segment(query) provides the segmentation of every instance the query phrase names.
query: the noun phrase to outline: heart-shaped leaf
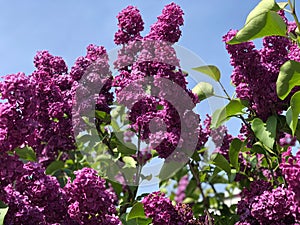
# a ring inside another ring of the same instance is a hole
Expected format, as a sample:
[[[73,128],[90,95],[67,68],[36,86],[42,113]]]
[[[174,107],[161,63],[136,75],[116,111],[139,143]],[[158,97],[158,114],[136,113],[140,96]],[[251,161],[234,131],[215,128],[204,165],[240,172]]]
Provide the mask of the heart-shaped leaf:
[[[290,101],[290,106],[287,111],[286,114],[286,119],[287,123],[291,129],[292,130],[292,134],[294,135],[297,127],[298,122],[298,118],[300,111],[300,92],[296,92],[292,97]]]
[[[218,82],[220,79],[221,74],[219,69],[216,66],[212,65],[205,65],[207,66],[202,66],[194,68],[192,69],[199,72],[200,72],[209,76],[214,79],[214,80]]]
[[[234,139],[233,139],[230,145],[229,154],[230,163],[231,163],[233,167],[237,169],[238,172],[239,170],[239,164],[238,160],[239,154],[243,145],[243,143],[240,139],[236,138]]]
[[[254,119],[252,123],[252,129],[256,137],[266,146],[271,149],[273,149],[273,147],[275,140],[276,134],[277,120],[275,116],[270,116],[265,124],[261,119],[257,118]]]
[[[139,202],[137,202],[132,208],[130,211],[127,215],[126,220],[128,220],[136,218],[146,218],[146,216],[144,210],[143,204]]]
[[[234,38],[227,43],[230,44],[237,44],[241,43],[258,38],[275,35],[278,36],[285,36],[287,29],[286,25],[282,18],[276,12],[281,9],[274,0],[262,0],[249,14],[246,20],[244,27],[240,30],[238,32]]]
[[[242,110],[246,107],[245,106],[239,99],[233,99],[224,107],[215,111],[212,116],[212,120],[211,125],[212,128],[216,128],[218,127],[232,116],[240,115],[244,113]]]
[[[300,85],[300,63],[296,61],[290,60],[286,62],[281,66],[280,70],[276,84],[277,93],[279,98],[283,100],[284,99],[285,99],[293,88]]]

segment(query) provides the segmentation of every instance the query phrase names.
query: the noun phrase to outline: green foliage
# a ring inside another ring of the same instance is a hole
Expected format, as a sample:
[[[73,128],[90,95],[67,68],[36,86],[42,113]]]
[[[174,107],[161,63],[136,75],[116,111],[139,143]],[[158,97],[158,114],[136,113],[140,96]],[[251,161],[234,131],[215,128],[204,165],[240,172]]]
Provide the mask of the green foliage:
[[[288,2],[278,2],[277,5],[278,5],[280,9],[285,9],[286,7],[287,5],[288,7]]]
[[[229,156],[230,162],[234,168],[238,171],[239,171],[239,161],[238,163],[239,154],[243,146],[243,142],[240,139],[236,138],[232,140],[229,151]]]
[[[300,63],[296,61],[290,60],[286,62],[281,66],[276,85],[277,93],[279,98],[283,100],[284,99],[288,96],[290,92],[295,86],[299,86],[300,84]]]
[[[28,162],[29,161],[36,161],[36,155],[32,148],[27,146],[23,148],[17,148],[16,147],[15,152],[20,158],[20,159]]]
[[[0,209],[3,209],[8,207],[6,204],[1,201],[0,202]]]
[[[53,161],[46,169],[46,174],[52,175],[54,173],[58,170],[60,170],[64,168],[65,163],[62,161]]]
[[[275,143],[276,134],[277,120],[275,116],[270,116],[265,124],[261,119],[257,118],[254,119],[252,123],[252,129],[255,135],[264,145],[270,149],[273,149],[274,141]]]
[[[222,155],[218,153],[217,153],[213,155],[212,156],[212,160],[213,164],[220,168],[221,169],[225,171],[228,176],[229,180],[230,179],[231,173],[231,168],[229,163],[226,158]]]
[[[3,225],[4,223],[4,218],[8,210],[8,208],[0,208],[0,225]]]
[[[158,176],[160,180],[165,180],[173,176],[181,169],[182,165],[182,163],[174,161],[170,160],[172,161],[165,161],[162,167]]]
[[[237,44],[258,38],[275,35],[278,36],[285,36],[287,29],[286,25],[282,18],[276,12],[281,9],[274,0],[262,0],[250,13],[247,18],[244,27],[240,30],[238,32],[234,38],[227,43],[230,44]]]
[[[194,70],[202,73],[207,75],[213,79],[218,82],[220,81],[220,77],[221,75],[220,71],[216,66],[212,65],[208,65],[206,66],[202,66],[194,68],[192,69]]]
[[[197,94],[198,97],[201,102],[203,100],[214,95],[214,90],[212,85],[206,82],[201,82],[197,84],[192,90],[193,93]]]
[[[145,212],[144,211],[143,204],[139,202],[137,202],[132,208],[130,212],[127,214],[127,218],[126,219],[128,220],[138,218],[146,218]]]
[[[217,128],[230,118],[230,117],[244,114],[243,110],[245,107],[241,101],[242,100],[236,99],[232,99],[227,105],[222,108],[217,110],[213,113],[212,118],[211,127],[213,128]]]
[[[287,123],[292,131],[293,136],[295,134],[298,123],[298,118],[300,111],[300,92],[296,92],[292,97],[290,101],[290,106],[287,111],[286,115],[286,119]]]
[[[123,161],[125,164],[126,165],[122,168],[136,168],[137,163],[132,157],[126,156],[124,158],[123,156]]]
[[[98,120],[99,119],[105,123],[109,123],[111,121],[111,117],[109,113],[108,115],[107,113],[103,111],[95,110],[95,116]]]

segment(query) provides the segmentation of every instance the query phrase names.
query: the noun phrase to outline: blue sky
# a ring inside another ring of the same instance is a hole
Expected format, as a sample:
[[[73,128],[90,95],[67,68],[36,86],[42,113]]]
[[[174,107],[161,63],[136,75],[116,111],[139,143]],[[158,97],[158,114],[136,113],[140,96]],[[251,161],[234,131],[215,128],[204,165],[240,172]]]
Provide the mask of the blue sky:
[[[62,56],[67,62],[70,67],[78,56],[85,54],[85,47],[91,43],[103,45],[109,50],[115,47],[113,40],[114,33],[117,29],[117,21],[116,16],[118,12],[128,5],[135,5],[140,9],[145,23],[146,33],[151,24],[156,21],[156,17],[160,14],[164,5],[171,1],[159,0],[147,1],[143,0],[131,1],[124,0],[120,1],[78,0],[48,0],[38,1],[34,0],[18,1],[14,0],[8,1],[0,0],[0,75],[3,75],[22,71],[29,75],[33,69],[33,58],[37,50],[49,50],[51,54]],[[218,65],[222,71],[224,82],[228,82],[231,69],[226,51],[220,38],[231,28],[240,28],[243,24],[248,13],[260,0],[213,0],[209,1],[189,0],[180,0],[175,2],[181,6],[185,13],[185,24],[183,28],[183,35],[179,44],[191,50],[201,57],[206,63]]]

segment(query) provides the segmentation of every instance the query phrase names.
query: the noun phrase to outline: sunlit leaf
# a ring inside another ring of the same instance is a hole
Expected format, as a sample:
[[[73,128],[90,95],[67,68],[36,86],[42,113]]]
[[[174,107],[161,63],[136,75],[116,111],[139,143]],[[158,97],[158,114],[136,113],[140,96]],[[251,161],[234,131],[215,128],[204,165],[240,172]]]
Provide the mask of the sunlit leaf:
[[[265,124],[261,119],[257,118],[254,119],[252,123],[252,129],[256,137],[266,146],[271,149],[273,149],[273,147],[275,140],[276,134],[277,120],[275,116],[270,116]]]
[[[200,101],[205,99],[214,95],[214,89],[212,85],[206,82],[201,82],[197,84],[192,90],[193,93],[196,94],[197,94],[198,98]]]
[[[202,66],[194,68],[192,69],[199,72],[200,72],[209,76],[215,80],[215,81],[219,81],[220,79],[221,74],[220,71],[216,66],[212,65],[208,65],[206,66]]]
[[[290,101],[290,106],[287,111],[286,115],[286,119],[287,123],[292,131],[293,136],[294,135],[297,127],[298,122],[298,118],[300,111],[300,92],[296,92],[292,97]]]
[[[242,111],[245,107],[239,99],[233,99],[224,107],[215,111],[212,116],[212,120],[211,125],[212,128],[216,128],[218,127],[227,120],[231,117],[234,116],[243,114],[244,112]]]
[[[228,42],[228,44],[237,44],[241,43],[258,38],[269,36],[285,36],[287,29],[286,25],[282,18],[276,12],[281,9],[274,0],[262,0],[249,14],[246,20],[244,27],[240,29],[233,39]]]
[[[289,60],[282,65],[277,79],[276,86],[278,97],[281,99],[285,99],[293,88],[300,85],[300,63],[296,61],[290,60]]]

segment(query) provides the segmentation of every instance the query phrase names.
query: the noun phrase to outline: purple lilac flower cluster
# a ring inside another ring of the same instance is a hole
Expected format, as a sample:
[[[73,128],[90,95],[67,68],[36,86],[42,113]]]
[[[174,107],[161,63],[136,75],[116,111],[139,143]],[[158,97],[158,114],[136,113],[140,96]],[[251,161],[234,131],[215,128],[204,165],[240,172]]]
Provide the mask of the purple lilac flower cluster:
[[[53,224],[57,223],[62,224],[66,224],[69,219],[67,214],[65,213],[67,208],[66,201],[66,196],[64,190],[60,186],[56,178],[45,174],[44,170],[41,166],[41,164],[31,162],[23,165],[22,172],[14,182],[16,184],[11,183],[4,188],[5,192],[4,202],[10,207],[4,220],[6,224],[31,224],[30,217],[38,224]]]
[[[276,188],[272,188],[271,184],[263,180],[259,180],[251,183],[249,189],[245,188],[241,194],[241,199],[238,203],[238,207],[237,212],[240,217],[240,221],[235,224],[238,225],[245,224],[258,225],[266,224],[287,225],[296,225],[295,211],[298,207],[294,200],[295,193],[289,189],[280,186]]]
[[[101,179],[93,169],[85,168],[79,171],[75,172],[76,177],[74,181],[69,183],[63,188],[61,188],[56,178],[45,174],[45,171],[41,164],[30,162],[25,164],[16,160],[10,165],[15,165],[15,169],[19,172],[9,176],[10,181],[3,181],[2,174],[7,177],[8,170],[1,171],[1,187],[6,186],[1,191],[1,199],[10,207],[6,215],[4,224],[17,224],[30,225],[34,223],[44,225],[83,225],[87,224],[104,225],[121,225],[120,221],[116,216],[115,200],[115,194],[105,187],[105,180]],[[10,160],[15,160],[11,156]],[[5,182],[10,184],[5,186]]]
[[[35,143],[35,138],[31,135],[35,132],[36,124],[34,118],[36,111],[36,105],[37,103],[34,98],[35,94],[35,88],[36,84],[35,80],[27,76],[23,73],[18,73],[5,76],[0,83],[0,91],[2,100],[0,104],[0,151],[2,152],[11,151],[22,144],[27,142],[27,144],[34,145]]]
[[[184,225],[201,224],[199,220],[198,220],[193,217],[193,213],[190,207],[185,204],[179,203],[174,206],[170,200],[170,199],[166,197],[164,193],[158,192],[154,192],[146,196],[142,201],[144,207],[145,213],[147,217],[152,218],[153,225],[170,225],[175,224],[180,225]]]
[[[82,109],[90,107],[87,102],[83,102],[78,98],[77,89],[82,90],[87,87],[79,84],[83,83],[95,92],[95,109],[109,113],[110,109],[109,105],[112,104],[113,96],[111,92],[112,77],[109,70],[108,59],[105,49],[94,45],[88,45],[87,50],[87,56],[79,58],[69,74],[66,64],[61,57],[53,56],[47,51],[39,51],[34,59],[35,70],[30,76],[20,73],[4,76],[0,84],[1,99],[3,100],[0,104],[0,157],[1,166],[0,179],[0,200],[6,203],[9,207],[5,220],[5,224],[43,224],[48,225],[111,224],[121,224],[114,214],[115,210],[113,205],[109,206],[109,210],[104,214],[105,218],[94,217],[104,210],[95,212],[95,209],[85,208],[94,198],[88,198],[81,201],[76,211],[83,217],[78,217],[75,211],[70,188],[77,189],[74,183],[69,183],[68,190],[61,188],[56,178],[45,174],[45,167],[57,157],[60,151],[65,152],[75,149],[75,143],[73,126],[72,113],[76,117]],[[96,176],[96,171],[83,170],[76,173],[82,176],[87,173],[86,180],[82,179],[75,184],[79,185],[83,182],[82,186],[94,179],[94,189],[105,203],[101,204],[111,204],[112,195],[103,186],[105,181]],[[14,151],[18,148],[22,149],[27,146],[31,147],[36,154],[38,163],[34,162],[25,163],[21,161]],[[81,92],[85,98],[90,97],[88,88],[87,93]],[[76,111],[71,110],[77,105]]]
[[[46,165],[56,158],[59,151],[67,152],[69,150],[75,149],[75,143],[73,131],[72,114],[73,112],[76,121],[76,115],[84,109],[82,108],[96,107],[96,110],[103,111],[109,113],[110,109],[109,105],[112,104],[113,96],[110,90],[112,82],[112,77],[109,70],[108,59],[105,49],[94,45],[87,46],[87,53],[86,57],[80,57],[72,68],[69,75],[64,61],[61,57],[53,56],[48,51],[42,51],[38,52],[34,59],[34,64],[36,69],[29,77],[22,73],[13,74],[5,76],[0,83],[1,98],[5,101],[0,103],[0,151],[4,152],[8,151],[12,151],[17,147],[23,147],[26,145],[32,147],[36,153],[38,161]],[[90,90],[95,91],[96,95],[95,106],[90,103]],[[77,98],[74,105],[74,98],[80,96],[86,101]],[[78,106],[74,112],[71,107]],[[78,93],[74,97],[78,87]],[[83,77],[85,81],[80,81]],[[85,84],[80,86],[80,82]]]
[[[110,106],[113,101],[113,94],[110,90],[112,86],[112,76],[111,72],[109,68],[107,52],[103,46],[97,46],[92,44],[87,47],[87,52],[86,56],[77,58],[75,65],[71,68],[70,75],[75,82],[72,88],[74,101],[73,105],[72,118],[73,122],[75,135],[82,131],[86,129],[85,123],[83,122],[82,117],[85,116],[89,118],[90,122],[98,124],[104,122],[98,118],[95,120],[94,115],[90,114],[95,110],[107,113],[109,114],[111,110]]]
[[[198,101],[197,97],[187,88],[186,74],[181,71],[175,50],[172,46],[179,38],[181,34],[180,28],[183,24],[183,12],[177,4],[171,3],[164,8],[156,23],[151,26],[150,33],[143,38],[140,34],[144,24],[137,8],[130,6],[120,12],[118,16],[119,24],[119,29],[115,36],[115,44],[122,44],[115,66],[118,70],[120,74],[115,77],[113,85],[116,87],[116,94],[117,100],[120,104],[124,104],[129,110],[129,119],[131,126],[143,141],[147,142],[151,148],[156,150],[161,158],[167,158],[171,155],[175,158],[186,158],[187,153],[182,151],[178,151],[174,154],[176,148],[183,149],[196,148],[200,131],[198,127],[199,125],[199,116],[193,113],[192,110]],[[192,139],[195,135],[196,143],[189,143],[188,139]]]
[[[35,107],[36,112],[35,113],[34,121],[31,126],[36,124],[34,133],[35,144],[30,145],[35,151],[40,162],[47,164],[56,158],[58,154],[58,150],[65,151],[71,150],[75,148],[74,144],[75,142],[72,131],[71,111],[72,107],[71,89],[73,80],[67,73],[67,67],[64,61],[61,57],[53,56],[47,51],[39,51],[34,59],[34,62],[36,69],[30,77],[35,81],[36,85],[35,91],[36,93],[34,97],[37,103]]]
[[[83,168],[82,170],[75,172],[76,178],[71,182],[66,185],[64,189],[66,193],[68,200],[68,213],[72,219],[80,224],[88,224],[95,225],[100,224],[121,225],[120,220],[116,216],[115,200],[116,198],[114,194],[105,185],[105,181],[98,176],[96,171],[92,169],[88,168]]]
[[[226,44],[226,48],[231,57],[230,62],[234,68],[231,77],[231,81],[236,87],[236,93],[238,98],[248,101],[251,114],[256,116],[265,121],[270,115],[283,113],[281,112],[287,109],[289,98],[282,100],[279,99],[276,92],[276,83],[280,68],[282,64],[291,59],[299,61],[299,49],[297,44],[293,43],[286,37],[273,36],[263,38],[263,46],[260,50],[256,49],[253,42],[249,42],[233,45]],[[233,38],[238,31],[230,30],[223,38],[223,42],[227,42]],[[289,31],[295,30],[295,26],[294,23],[287,23]],[[287,21],[282,11],[280,11],[280,15]]]
[[[282,154],[282,161],[280,165],[281,170],[284,177],[288,185],[288,187],[294,194],[294,202],[298,205],[293,208],[295,208],[294,210],[296,214],[296,218],[300,221],[300,193],[299,189],[300,175],[300,155],[299,150],[295,156],[292,155],[292,149],[288,147],[288,150]]]

